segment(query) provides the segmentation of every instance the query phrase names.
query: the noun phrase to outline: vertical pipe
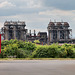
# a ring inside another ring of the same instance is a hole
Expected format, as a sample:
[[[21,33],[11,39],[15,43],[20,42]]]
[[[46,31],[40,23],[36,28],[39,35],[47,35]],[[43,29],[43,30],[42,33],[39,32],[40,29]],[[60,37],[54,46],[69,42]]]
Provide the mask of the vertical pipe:
[[[30,37],[31,35],[31,29],[30,31]]]
[[[34,36],[36,36],[35,29],[34,31]]]
[[[16,39],[16,26],[15,25],[13,30],[14,32],[14,39]]]
[[[50,42],[50,33],[48,29],[48,42]]]

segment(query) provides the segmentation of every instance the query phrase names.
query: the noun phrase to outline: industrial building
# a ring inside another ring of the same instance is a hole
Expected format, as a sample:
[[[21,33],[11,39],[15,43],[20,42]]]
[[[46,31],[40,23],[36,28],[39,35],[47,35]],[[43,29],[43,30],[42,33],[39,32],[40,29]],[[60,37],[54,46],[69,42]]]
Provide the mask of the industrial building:
[[[47,29],[48,29],[48,43],[53,43],[53,42],[57,43],[55,42],[63,43],[68,42],[66,43],[71,42],[72,38],[71,39],[72,33],[72,29],[69,29],[70,26],[69,25],[67,22],[49,22]]]
[[[25,29],[26,24],[24,23],[26,22],[17,21],[19,22],[7,21],[4,23],[4,27],[0,30],[2,30],[2,34],[4,34],[4,40],[16,39],[21,40],[25,40],[26,38],[27,29]]]
[[[72,39],[72,29],[69,29],[70,26],[68,22],[52,22],[50,21],[47,28],[48,32],[48,35],[47,32],[38,32],[37,35],[35,29],[33,33],[32,34],[31,29],[28,34],[28,29],[25,28],[26,26],[25,22],[21,21],[5,21],[4,26],[3,28],[2,26],[1,33],[2,31],[2,35],[4,39],[5,40],[16,39],[20,40],[24,40],[34,42],[34,40],[39,40],[41,44],[42,43],[46,44],[47,42],[47,44],[54,43],[58,42],[59,43],[75,43],[75,39]]]
[[[28,31],[30,32],[26,34],[26,40],[29,41],[34,42],[34,40],[39,40],[39,36],[37,36],[35,30],[34,31],[32,34],[31,30]]]
[[[19,21],[15,22],[17,21],[5,21],[4,26],[3,28],[2,26],[1,33],[2,31],[2,35],[4,39],[5,40],[16,39],[20,40],[24,40],[34,42],[34,40],[38,40],[41,42],[39,43],[44,42],[46,43],[47,41],[47,32],[39,32],[37,35],[35,29],[33,34],[30,29],[29,34],[28,31],[25,27],[26,27],[26,26],[25,22]]]
[[[26,40],[29,41],[34,42],[34,40],[39,40],[41,45],[43,41],[44,44],[45,43],[47,43],[47,32],[38,32],[38,34],[36,34],[35,29],[33,34],[30,29],[30,32],[26,34]]]
[[[38,32],[38,34],[37,35],[39,36],[39,40],[42,44],[43,41],[43,43],[47,43],[47,32]]]

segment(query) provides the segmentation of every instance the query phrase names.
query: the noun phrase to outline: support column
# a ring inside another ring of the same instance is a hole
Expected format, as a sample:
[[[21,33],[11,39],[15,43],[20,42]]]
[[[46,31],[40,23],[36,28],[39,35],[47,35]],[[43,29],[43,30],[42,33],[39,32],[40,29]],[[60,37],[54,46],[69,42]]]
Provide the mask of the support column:
[[[15,25],[13,30],[14,32],[14,39],[16,39],[16,26]]]
[[[24,40],[23,36],[24,38],[24,34],[22,30],[21,32],[21,40]]]
[[[48,31],[48,42],[50,42],[50,31]]]
[[[51,37],[50,41],[53,42],[53,31],[51,31]]]
[[[9,40],[9,27],[7,26],[5,30],[5,40]]]
[[[60,31],[58,29],[57,34],[57,39],[59,42],[60,38]]]
[[[64,39],[66,43],[66,29],[64,32]]]
[[[69,31],[67,31],[67,39],[69,39]]]
[[[9,30],[6,30],[5,35],[5,40],[9,40],[9,38],[8,35],[9,37],[8,31]]]

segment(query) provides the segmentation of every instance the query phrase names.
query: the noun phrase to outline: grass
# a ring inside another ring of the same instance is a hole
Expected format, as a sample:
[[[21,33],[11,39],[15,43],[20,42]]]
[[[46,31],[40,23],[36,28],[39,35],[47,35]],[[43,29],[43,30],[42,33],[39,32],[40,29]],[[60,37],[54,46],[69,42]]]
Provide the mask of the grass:
[[[0,61],[5,60],[75,60],[75,58],[0,58]]]

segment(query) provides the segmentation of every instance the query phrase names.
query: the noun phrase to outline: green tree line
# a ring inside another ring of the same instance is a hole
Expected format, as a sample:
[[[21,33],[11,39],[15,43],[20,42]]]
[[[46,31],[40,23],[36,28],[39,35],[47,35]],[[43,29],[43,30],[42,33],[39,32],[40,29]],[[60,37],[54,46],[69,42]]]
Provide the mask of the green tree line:
[[[37,45],[31,42],[28,42],[20,40],[14,39],[16,40],[10,39],[12,40],[5,40],[4,42],[4,39],[1,43],[1,51],[0,58],[9,58],[10,57],[15,58],[13,57],[18,58],[75,58],[75,45],[68,44],[64,44],[61,46],[56,43],[57,44],[47,45]]]

